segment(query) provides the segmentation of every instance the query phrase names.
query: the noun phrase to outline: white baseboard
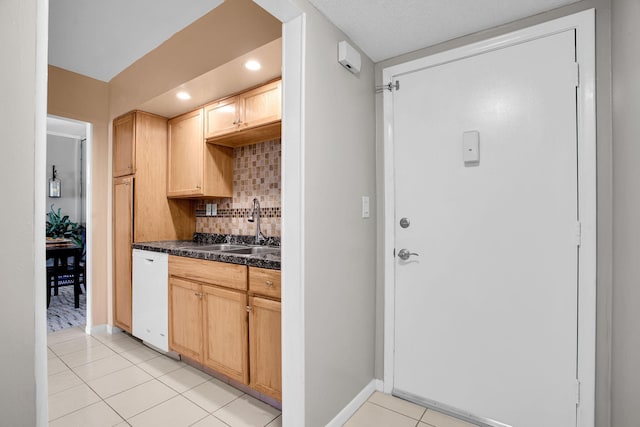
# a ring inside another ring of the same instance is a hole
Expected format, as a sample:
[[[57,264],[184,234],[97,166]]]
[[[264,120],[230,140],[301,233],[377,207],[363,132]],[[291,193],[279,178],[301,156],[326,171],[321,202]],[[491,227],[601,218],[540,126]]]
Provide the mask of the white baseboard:
[[[85,333],[90,334],[99,333],[103,333],[107,331],[108,331],[108,325],[106,324],[101,324],[103,325],[98,325],[90,327],[88,325],[85,329]]]
[[[325,426],[330,427],[342,427],[349,419],[367,400],[374,391],[383,391],[383,382],[378,379],[374,379],[369,383],[354,397],[354,399],[350,402]]]
[[[118,333],[123,332],[123,330],[115,326],[111,325],[106,325],[106,331],[110,334]]]

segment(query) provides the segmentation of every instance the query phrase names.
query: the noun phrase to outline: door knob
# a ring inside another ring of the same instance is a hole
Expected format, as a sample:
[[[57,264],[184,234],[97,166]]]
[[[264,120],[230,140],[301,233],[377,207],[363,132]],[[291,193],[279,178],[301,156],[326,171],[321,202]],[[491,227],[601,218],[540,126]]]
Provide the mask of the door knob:
[[[408,260],[412,255],[419,256],[419,254],[410,252],[409,250],[405,249],[401,249],[397,254],[400,259],[404,260]]]

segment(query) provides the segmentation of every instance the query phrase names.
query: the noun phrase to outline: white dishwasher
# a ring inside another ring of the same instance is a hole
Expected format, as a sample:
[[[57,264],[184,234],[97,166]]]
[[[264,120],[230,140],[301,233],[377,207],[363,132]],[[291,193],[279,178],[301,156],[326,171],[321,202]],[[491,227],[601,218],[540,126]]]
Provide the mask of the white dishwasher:
[[[133,249],[132,312],[132,334],[154,347],[165,352],[169,352],[168,343],[168,254],[164,253]]]

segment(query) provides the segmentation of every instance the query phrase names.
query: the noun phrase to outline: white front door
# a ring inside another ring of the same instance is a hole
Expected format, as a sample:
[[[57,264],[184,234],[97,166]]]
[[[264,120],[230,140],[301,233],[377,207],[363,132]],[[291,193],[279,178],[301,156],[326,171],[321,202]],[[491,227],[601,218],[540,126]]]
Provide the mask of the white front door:
[[[470,416],[516,427],[567,427],[576,425],[576,394],[578,318],[578,171],[576,99],[577,72],[574,29],[399,76],[400,89],[393,93],[393,126],[395,186],[395,273],[394,392]],[[464,162],[463,140],[469,144],[464,150],[473,149],[473,141],[478,139],[479,161]],[[404,261],[397,255],[401,248],[416,254]]]

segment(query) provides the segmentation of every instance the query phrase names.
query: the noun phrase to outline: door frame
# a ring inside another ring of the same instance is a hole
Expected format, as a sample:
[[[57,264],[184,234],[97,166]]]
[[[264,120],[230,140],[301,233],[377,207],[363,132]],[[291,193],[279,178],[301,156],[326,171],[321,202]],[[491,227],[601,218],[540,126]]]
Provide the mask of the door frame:
[[[78,135],[64,134],[51,132],[47,129],[46,135],[57,135],[79,140],[81,145],[84,138],[85,146],[85,155],[82,159],[83,176],[85,189],[83,189],[84,201],[82,208],[85,213],[85,269],[84,276],[86,309],[85,310],[85,333],[90,335],[93,327],[93,290],[92,277],[93,259],[92,261],[93,252],[92,248],[93,242],[93,222],[91,213],[93,200],[92,194],[93,174],[93,123],[53,114],[47,114],[47,117],[55,118],[84,125],[84,137]]]
[[[578,261],[579,266],[577,372],[580,381],[578,390],[580,403],[577,407],[577,427],[593,427],[595,423],[595,367],[596,345],[596,135],[595,38],[595,9],[590,9],[511,33],[389,67],[383,69],[383,82],[389,83],[405,74],[493,51],[569,30],[576,30],[576,59],[579,64],[580,84],[577,91],[578,182],[578,203],[581,226],[581,240]],[[384,393],[392,393],[394,384],[394,348],[395,290],[395,223],[393,98],[391,91],[383,91],[384,157],[383,171],[384,219]]]

